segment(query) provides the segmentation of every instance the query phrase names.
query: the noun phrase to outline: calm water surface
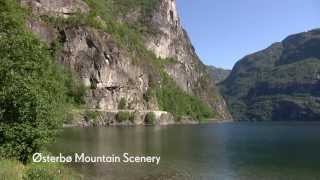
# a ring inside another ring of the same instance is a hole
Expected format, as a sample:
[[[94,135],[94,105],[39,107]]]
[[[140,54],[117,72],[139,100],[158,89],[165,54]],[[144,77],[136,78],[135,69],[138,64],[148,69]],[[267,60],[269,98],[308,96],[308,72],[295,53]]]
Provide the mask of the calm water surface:
[[[121,155],[125,152],[135,155],[161,155],[160,165],[142,164],[73,164],[69,165],[87,179],[134,180],[144,179],[149,180],[164,179],[235,180],[311,180],[320,179],[320,123],[230,123],[228,124],[218,124],[190,126],[146,127],[129,127],[91,128],[87,129],[75,128],[65,129],[56,143],[50,148],[53,153],[65,153],[84,152],[92,155],[113,154]]]

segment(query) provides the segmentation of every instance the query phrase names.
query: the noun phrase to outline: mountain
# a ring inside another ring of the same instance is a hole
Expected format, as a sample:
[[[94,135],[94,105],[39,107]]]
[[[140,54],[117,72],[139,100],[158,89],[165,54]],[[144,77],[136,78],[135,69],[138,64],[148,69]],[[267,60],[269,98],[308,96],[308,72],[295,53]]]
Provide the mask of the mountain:
[[[222,68],[218,68],[214,66],[208,66],[208,70],[211,78],[217,83],[219,83],[223,81],[228,77],[231,72],[231,70],[227,70]]]
[[[310,31],[289,36],[281,42],[275,43],[266,49],[256,53],[247,56],[237,62],[230,75],[220,86],[223,94],[226,97],[229,108],[234,118],[238,120],[244,120],[265,121],[269,120],[276,121],[315,121],[320,120],[320,40],[320,28]]]
[[[134,112],[154,112],[160,117],[168,112],[172,114],[178,119],[185,117],[191,117],[195,119],[211,118],[220,119],[230,119],[226,104],[206,70],[206,66],[199,59],[186,32],[181,25],[175,0],[84,0],[20,0],[23,6],[29,8],[31,14],[27,19],[27,26],[35,35],[48,45],[55,56],[58,63],[70,70],[74,76],[82,82],[86,90],[84,100],[87,108],[101,112],[112,112],[124,109]],[[114,120],[102,119],[107,125]]]

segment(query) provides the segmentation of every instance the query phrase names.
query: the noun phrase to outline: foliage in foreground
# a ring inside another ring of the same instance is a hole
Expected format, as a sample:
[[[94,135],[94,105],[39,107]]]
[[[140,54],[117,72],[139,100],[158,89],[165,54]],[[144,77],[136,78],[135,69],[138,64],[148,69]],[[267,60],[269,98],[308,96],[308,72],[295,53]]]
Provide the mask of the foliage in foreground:
[[[73,88],[72,79],[67,75],[63,69],[55,63],[48,48],[25,29],[25,11],[13,0],[0,1],[0,153],[2,158],[16,159],[27,164],[30,155],[41,150],[45,145],[52,140],[56,131],[62,124],[65,114],[66,105],[71,101],[80,102],[81,98],[72,96],[82,96],[77,92],[73,92]]]
[[[64,167],[63,165],[55,163],[47,164],[49,163],[39,163],[35,164],[24,165],[17,161],[5,160],[0,160],[0,179],[21,180],[66,180],[81,179],[81,177],[77,177],[72,171]]]

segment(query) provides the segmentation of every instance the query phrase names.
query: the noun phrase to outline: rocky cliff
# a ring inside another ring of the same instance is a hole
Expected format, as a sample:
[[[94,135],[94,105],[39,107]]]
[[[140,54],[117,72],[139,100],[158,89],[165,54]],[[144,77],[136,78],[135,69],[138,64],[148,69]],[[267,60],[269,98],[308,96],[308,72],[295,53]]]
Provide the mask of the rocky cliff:
[[[182,89],[190,94],[200,97],[205,102],[209,104],[219,113],[222,118],[231,118],[226,108],[224,100],[220,96],[214,83],[206,70],[206,66],[201,62],[194,49],[186,31],[182,27],[178,13],[175,0],[162,0],[158,6],[154,11],[151,18],[147,20],[149,27],[155,32],[151,33],[144,33],[145,45],[148,49],[152,50],[157,56],[163,59],[170,58],[175,62],[165,65],[165,69],[166,71]]]
[[[227,100],[233,116],[238,120],[263,120],[286,121],[290,120],[295,121],[316,121],[320,120],[320,99],[319,95],[320,85],[320,29],[310,31],[293,35],[288,37],[280,43],[276,43],[264,50],[247,56],[238,62],[235,66],[230,76],[221,85],[222,91]]]
[[[224,101],[218,92],[213,81],[209,77],[204,66],[198,58],[186,33],[181,26],[174,0],[148,1],[144,0],[134,1],[110,1],[102,2],[98,0],[41,0],[37,1],[31,0],[21,0],[21,4],[29,8],[33,14],[29,16],[27,26],[54,51],[57,61],[69,69],[87,87],[85,99],[87,108],[108,111],[118,110],[121,100],[126,104],[122,108],[130,110],[163,110],[168,111],[176,115],[175,107],[164,98],[174,99],[178,96],[177,100],[182,99],[180,104],[195,103],[176,113],[181,117],[193,116],[193,118],[209,116],[219,119],[229,119],[230,117]],[[170,83],[175,85],[170,85],[173,89],[166,90]],[[211,108],[210,113],[205,110],[207,106]],[[164,91],[175,91],[169,93]]]
[[[39,16],[43,15],[50,16],[59,16],[68,17],[77,13],[88,13],[89,9],[88,5],[80,0],[29,0],[20,0],[22,5],[30,7],[34,15],[39,15]]]

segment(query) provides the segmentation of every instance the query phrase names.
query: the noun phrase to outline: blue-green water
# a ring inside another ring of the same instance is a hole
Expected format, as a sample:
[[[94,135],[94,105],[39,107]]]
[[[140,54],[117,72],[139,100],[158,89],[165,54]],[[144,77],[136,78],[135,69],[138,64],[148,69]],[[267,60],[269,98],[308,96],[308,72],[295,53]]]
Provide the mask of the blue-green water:
[[[146,127],[127,127],[91,128],[87,129],[73,128],[65,129],[56,143],[50,149],[56,153],[60,152],[64,153],[83,152],[93,155],[112,154],[121,154],[125,152],[137,155],[161,155],[160,165],[140,164],[129,165],[125,164],[75,164],[69,165],[88,179],[128,180],[143,179],[173,179],[234,180],[305,180],[320,179],[320,123],[287,123],[239,123],[217,124],[190,126]]]

